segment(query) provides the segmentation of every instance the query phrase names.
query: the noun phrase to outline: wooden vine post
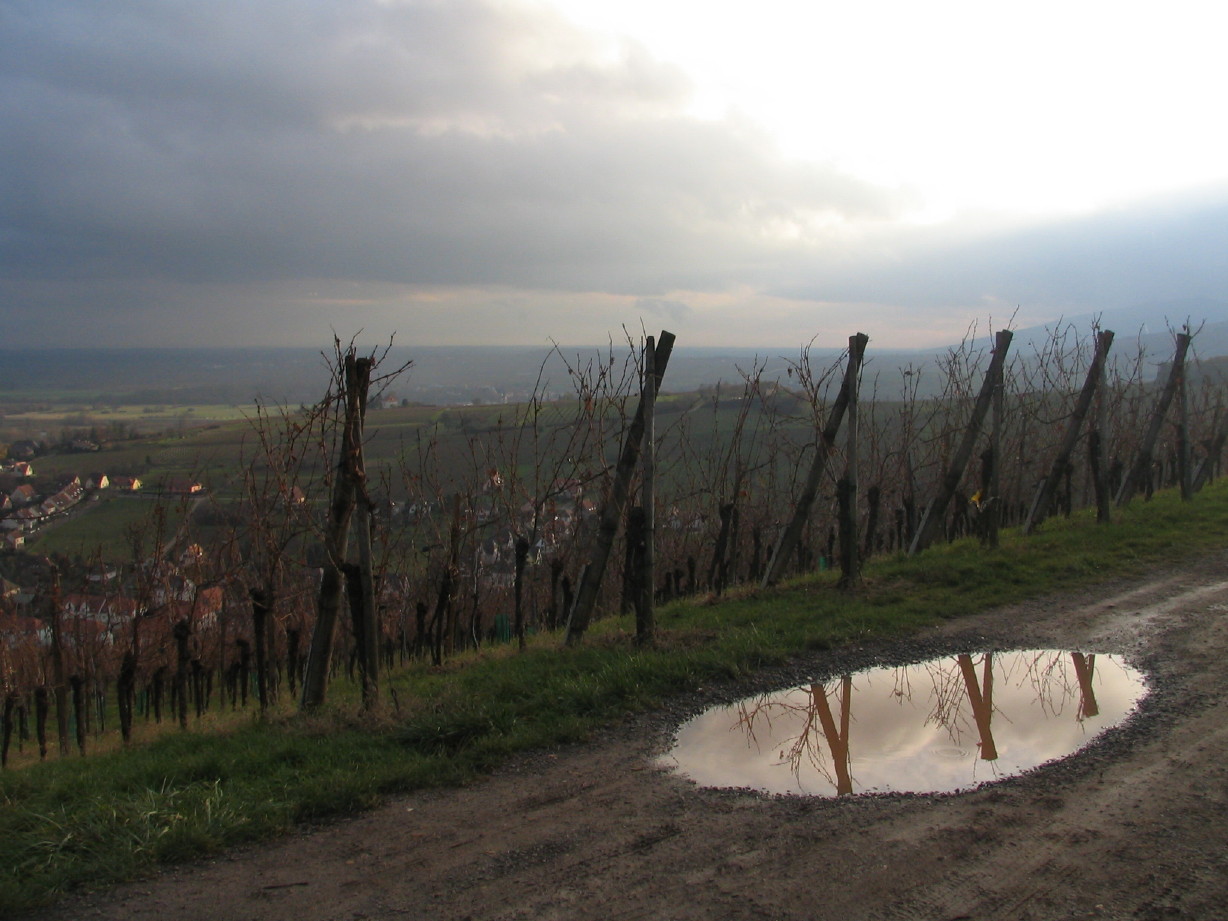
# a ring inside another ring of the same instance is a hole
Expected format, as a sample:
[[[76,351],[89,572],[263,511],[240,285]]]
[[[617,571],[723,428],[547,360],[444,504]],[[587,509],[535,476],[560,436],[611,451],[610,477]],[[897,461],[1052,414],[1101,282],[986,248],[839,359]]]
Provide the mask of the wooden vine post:
[[[351,606],[351,616],[356,627],[355,634],[359,644],[357,657],[360,671],[363,710],[372,710],[378,702],[379,638],[380,638],[374,575],[372,532],[374,524],[373,505],[366,487],[365,468],[360,440],[357,461],[356,497],[358,560],[357,567],[358,607]],[[366,401],[364,395],[363,410]]]
[[[1116,504],[1120,507],[1127,505],[1150,473],[1154,457],[1154,450],[1169,407],[1184,378],[1184,361],[1193,336],[1183,331],[1176,336],[1176,348],[1168,380],[1157,401],[1134,463],[1123,479],[1116,498]]]
[[[857,373],[850,374],[846,368],[846,380],[848,391],[845,472],[839,484],[840,499],[839,503],[841,562],[840,587],[848,589],[855,587],[860,571],[858,540],[859,536],[858,475],[860,426],[859,421],[859,389],[861,360],[864,354],[864,345],[856,361]],[[852,356],[856,343],[856,336],[850,339],[850,368],[854,363]]]
[[[633,421],[627,432],[611,486],[603,507],[599,528],[591,557],[584,569],[570,614],[566,635],[566,644],[571,647],[580,641],[590,622],[599,590],[628,497],[631,479],[638,464],[646,427],[647,409],[645,399],[642,393]],[[674,333],[662,331],[654,353],[654,394],[659,388],[665,372],[675,339]]]
[[[643,449],[641,500],[643,520],[643,543],[639,561],[638,586],[636,601],[636,643],[641,646],[652,646],[655,640],[654,586],[655,582],[655,404],[658,383],[655,362],[656,347],[654,337],[648,336],[644,347],[642,395],[645,422]]]
[[[911,556],[929,546],[943,519],[966,468],[992,401],[997,382],[1002,374],[1013,333],[1007,329],[996,333],[993,356],[970,420],[952,461],[941,483],[937,494],[927,507],[909,550]]]
[[[862,362],[868,338],[864,333],[857,333],[849,339],[849,355],[842,387],[815,447],[815,454],[806,480],[790,520],[777,543],[761,580],[761,587],[766,588],[776,583],[782,576],[787,563],[798,544],[808,519],[849,403]]]
[[[982,539],[984,546],[995,550],[999,545],[1002,514],[1001,479],[1003,431],[1005,427],[1005,367],[1000,363],[993,385],[992,406],[992,424],[990,438],[988,472],[985,479],[982,512],[985,517],[985,525]]]
[[[1109,396],[1107,386],[1107,360],[1100,364],[1092,430],[1089,436],[1088,450],[1097,510],[1097,523],[1106,524],[1111,523],[1111,505],[1112,499],[1104,453],[1105,435],[1107,428],[1108,402]],[[1112,341],[1111,337],[1106,341],[1105,348],[1106,354]]]
[[[352,348],[343,358],[341,399],[345,402],[341,449],[334,483],[325,543],[328,552],[317,600],[317,617],[303,679],[302,710],[311,710],[323,704],[327,688],[337,622],[342,602],[342,567],[347,553],[350,526],[359,490],[365,479],[362,458],[363,429],[370,378],[374,362],[370,357],[358,358]]]
[[[1023,527],[1023,534],[1030,534],[1045,520],[1051,503],[1070,460],[1099,385],[1103,379],[1106,360],[1114,338],[1114,332],[1106,330],[1097,335],[1093,360],[1071,416],[1065,433],[1048,475],[1039,485]]]
[[[379,635],[373,572],[371,532],[373,523],[372,508],[364,483],[359,484],[356,508],[358,515],[357,526],[358,564],[343,564],[342,570],[346,578],[347,590],[357,649],[356,654],[360,674],[363,710],[371,710],[378,702]]]
[[[1183,501],[1191,501],[1194,493],[1190,451],[1188,394],[1184,368],[1178,379],[1176,398],[1177,404],[1177,458],[1180,494]]]

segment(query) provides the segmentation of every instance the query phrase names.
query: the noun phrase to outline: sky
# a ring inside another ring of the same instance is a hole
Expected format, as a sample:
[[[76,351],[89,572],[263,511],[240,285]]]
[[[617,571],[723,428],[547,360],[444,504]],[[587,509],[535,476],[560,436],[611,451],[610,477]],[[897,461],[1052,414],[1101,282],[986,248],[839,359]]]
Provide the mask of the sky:
[[[859,330],[883,348],[942,346],[967,332],[1143,308],[1165,317],[1228,320],[1228,120],[1221,115],[1228,60],[1221,47],[1228,15],[1209,2],[953,2],[760,0],[739,4],[666,0],[194,0],[0,0],[0,346],[327,346],[334,333],[406,344],[594,344],[669,328],[681,346],[837,346]]]

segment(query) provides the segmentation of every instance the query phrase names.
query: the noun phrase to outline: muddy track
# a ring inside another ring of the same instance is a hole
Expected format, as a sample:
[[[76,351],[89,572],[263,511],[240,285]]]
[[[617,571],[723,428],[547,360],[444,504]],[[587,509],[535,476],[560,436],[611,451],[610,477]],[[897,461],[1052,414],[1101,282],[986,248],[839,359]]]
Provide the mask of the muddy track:
[[[861,647],[809,659],[734,689],[699,695],[611,730],[588,745],[525,757],[469,788],[408,796],[370,814],[100,894],[74,898],[36,917],[41,921],[83,918],[322,919],[915,919],[1012,918],[1208,919],[1228,916],[1228,553],[1189,567],[1071,597],[1021,605],[952,623],[904,645]],[[705,791],[653,766],[678,721],[707,703],[811,675],[834,674],[871,662],[909,661],[932,652],[992,648],[1062,647],[1123,654],[1150,674],[1152,691],[1134,718],[1075,758],[961,795],[824,799],[774,798],[743,791]]]

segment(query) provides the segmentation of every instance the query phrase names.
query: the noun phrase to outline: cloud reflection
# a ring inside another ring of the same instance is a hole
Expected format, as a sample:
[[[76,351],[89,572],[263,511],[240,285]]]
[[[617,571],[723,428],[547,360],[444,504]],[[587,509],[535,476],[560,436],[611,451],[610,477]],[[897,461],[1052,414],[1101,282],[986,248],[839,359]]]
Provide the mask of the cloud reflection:
[[[956,655],[904,667],[877,669],[745,700],[735,705],[712,709],[685,724],[665,762],[702,786],[749,787],[773,793],[829,796],[871,792],[953,792],[1019,773],[1070,754],[1130,715],[1145,692],[1143,675],[1114,656],[1045,650]]]

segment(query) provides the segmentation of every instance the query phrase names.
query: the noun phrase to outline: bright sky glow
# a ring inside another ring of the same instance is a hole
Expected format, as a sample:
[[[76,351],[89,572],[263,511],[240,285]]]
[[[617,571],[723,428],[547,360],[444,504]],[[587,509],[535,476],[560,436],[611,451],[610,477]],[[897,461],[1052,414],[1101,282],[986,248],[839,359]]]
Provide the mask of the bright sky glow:
[[[1030,215],[1081,212],[1221,180],[1228,174],[1228,121],[1217,116],[1228,74],[1223,42],[1228,14],[1212,2],[1155,3],[1048,0],[1022,5],[953,0],[920,3],[904,0],[798,3],[794,0],[758,0],[749,4],[714,4],[697,0],[558,0],[553,5],[585,28],[640,43],[654,55],[683,69],[696,85],[692,112],[712,119],[737,112],[765,127],[788,155],[827,162],[875,183],[917,189],[923,206],[913,217],[937,219],[968,211]]]

